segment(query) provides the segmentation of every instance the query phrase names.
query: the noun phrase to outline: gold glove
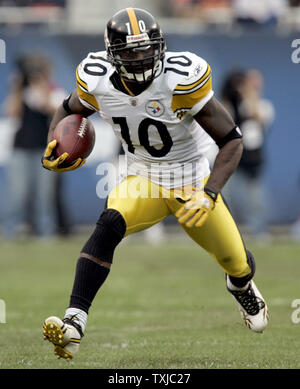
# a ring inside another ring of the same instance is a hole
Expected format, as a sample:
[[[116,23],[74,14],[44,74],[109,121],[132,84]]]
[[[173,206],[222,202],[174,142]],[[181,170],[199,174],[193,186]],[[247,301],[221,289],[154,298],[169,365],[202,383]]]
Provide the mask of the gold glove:
[[[79,158],[71,165],[67,167],[58,167],[68,158],[69,154],[66,152],[62,154],[62,155],[55,159],[53,155],[55,147],[57,146],[57,140],[53,140],[48,144],[42,159],[42,164],[44,168],[57,172],[62,172],[71,171],[81,167],[85,163],[86,159]]]
[[[179,223],[183,224],[187,227],[194,227],[192,226],[201,227],[205,222],[210,212],[214,209],[215,205],[215,200],[209,195],[202,190],[197,190],[191,197],[176,213],[175,215],[178,219]]]

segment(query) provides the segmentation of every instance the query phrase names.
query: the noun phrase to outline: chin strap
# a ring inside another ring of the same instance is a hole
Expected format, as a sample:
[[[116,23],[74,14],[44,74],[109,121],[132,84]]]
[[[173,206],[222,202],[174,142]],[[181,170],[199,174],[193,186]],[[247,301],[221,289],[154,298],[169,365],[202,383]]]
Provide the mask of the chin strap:
[[[120,77],[122,84],[125,89],[129,94],[129,95],[134,96],[135,96],[127,86],[123,79],[121,78],[123,77]]]

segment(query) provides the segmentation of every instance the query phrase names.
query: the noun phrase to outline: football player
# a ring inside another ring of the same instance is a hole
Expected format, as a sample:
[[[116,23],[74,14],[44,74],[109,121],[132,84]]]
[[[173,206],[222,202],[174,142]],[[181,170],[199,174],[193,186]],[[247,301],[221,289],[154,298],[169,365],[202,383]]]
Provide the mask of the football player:
[[[65,116],[76,113],[88,116],[96,112],[110,124],[122,143],[127,159],[128,176],[108,195],[105,209],[100,216],[92,234],[82,249],[77,263],[75,279],[69,305],[63,319],[53,316],[44,321],[44,337],[53,343],[56,356],[71,359],[78,350],[86,326],[89,309],[99,289],[109,274],[115,248],[125,236],[152,226],[171,214],[175,215],[186,233],[215,259],[225,272],[226,286],[236,301],[245,324],[253,331],[261,333],[266,328],[268,321],[267,305],[253,281],[255,266],[254,257],[245,247],[239,231],[222,197],[220,191],[239,163],[242,152],[242,134],[231,117],[213,94],[211,68],[205,60],[190,52],[169,52],[159,25],[152,15],[141,9],[127,8],[118,12],[109,21],[104,35],[106,51],[91,53],[78,66],[76,72],[77,89],[64,101],[54,116],[49,129],[49,143],[42,161],[44,168],[60,172],[79,168],[85,162],[80,159],[67,168],[60,167],[67,155],[55,159],[53,152],[57,144],[52,135],[56,126]],[[205,153],[214,141],[218,145],[219,150],[211,173]],[[130,188],[139,188],[138,194],[131,195]],[[152,196],[152,186],[156,187],[158,195]]]

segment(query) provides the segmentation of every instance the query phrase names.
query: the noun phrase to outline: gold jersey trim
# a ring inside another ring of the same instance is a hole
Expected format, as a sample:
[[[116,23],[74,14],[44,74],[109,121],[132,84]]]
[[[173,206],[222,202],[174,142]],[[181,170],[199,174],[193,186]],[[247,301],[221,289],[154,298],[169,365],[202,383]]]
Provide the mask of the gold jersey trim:
[[[88,93],[88,85],[79,77],[78,68],[77,66],[76,71],[76,77],[77,83],[79,83],[81,87],[87,91]]]
[[[190,109],[198,103],[204,98],[205,98],[212,89],[212,81],[210,75],[201,87],[192,92],[188,92],[184,94],[174,94],[171,103],[171,107],[174,113],[176,113],[178,118],[181,119],[185,112]]]
[[[92,95],[84,91],[79,83],[77,81],[77,91],[79,98],[83,100],[93,107],[94,109],[98,111],[100,110],[99,105],[95,97]]]
[[[188,85],[179,84],[175,87],[174,91],[187,91],[191,90],[197,86],[209,76],[211,75],[211,69],[209,65],[207,63],[207,69],[203,76],[200,79],[193,83]]]

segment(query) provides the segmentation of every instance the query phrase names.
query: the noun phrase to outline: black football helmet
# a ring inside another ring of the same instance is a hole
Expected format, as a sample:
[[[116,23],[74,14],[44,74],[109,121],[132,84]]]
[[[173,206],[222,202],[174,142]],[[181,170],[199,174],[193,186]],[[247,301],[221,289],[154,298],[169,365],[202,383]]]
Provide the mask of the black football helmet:
[[[153,16],[149,13],[141,9],[133,8],[126,8],[116,13],[108,22],[104,37],[108,58],[115,67],[119,75],[125,80],[138,83],[144,83],[152,80],[160,74],[162,70],[162,61],[164,57],[165,49],[165,42],[160,28]]]

